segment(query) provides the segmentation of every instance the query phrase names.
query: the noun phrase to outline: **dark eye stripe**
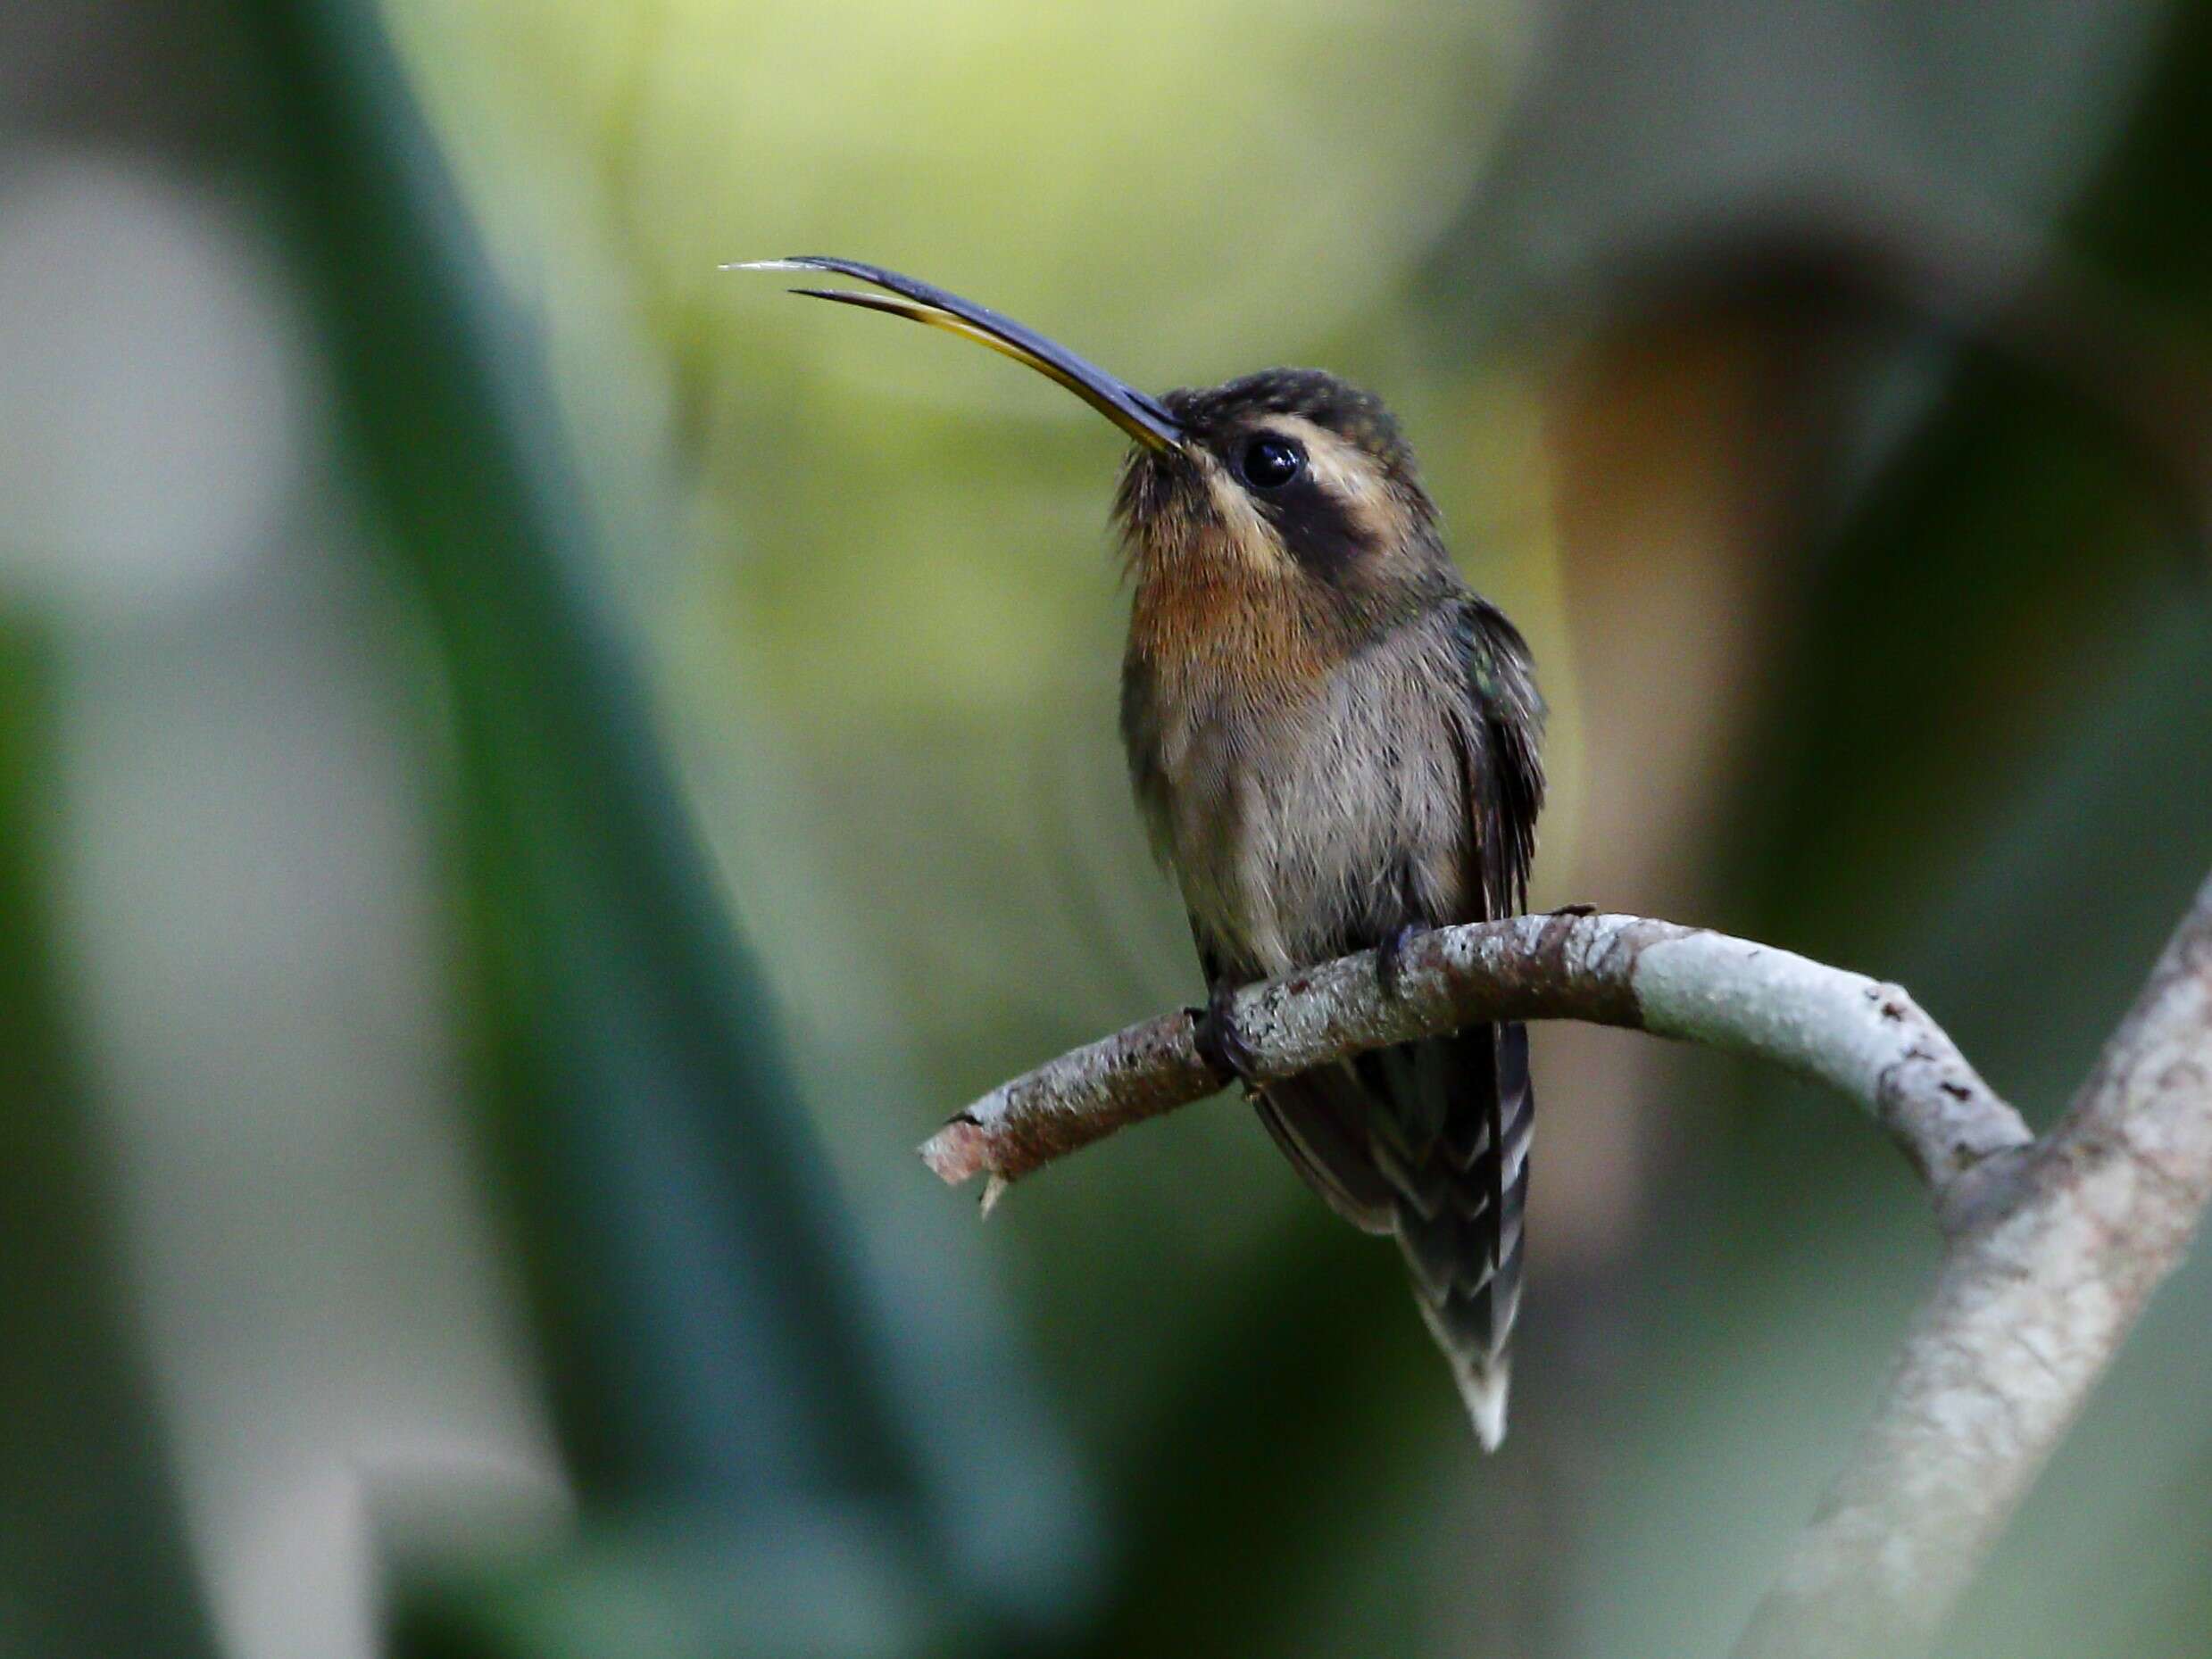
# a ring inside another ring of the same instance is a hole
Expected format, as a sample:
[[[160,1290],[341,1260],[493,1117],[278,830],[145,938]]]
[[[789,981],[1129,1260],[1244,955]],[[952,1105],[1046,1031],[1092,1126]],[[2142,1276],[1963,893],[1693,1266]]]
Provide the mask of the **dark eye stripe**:
[[[1366,540],[1348,504],[1318,484],[1309,474],[1273,497],[1254,497],[1255,505],[1277,532],[1287,550],[1303,568],[1318,578],[1333,580],[1343,574],[1358,557]]]

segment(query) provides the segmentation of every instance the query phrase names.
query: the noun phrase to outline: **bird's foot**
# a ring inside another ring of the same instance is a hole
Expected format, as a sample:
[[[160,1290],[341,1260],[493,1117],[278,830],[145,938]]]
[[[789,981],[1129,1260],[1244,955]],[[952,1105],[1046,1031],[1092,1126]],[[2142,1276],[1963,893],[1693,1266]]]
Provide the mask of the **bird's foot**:
[[[1257,1089],[1256,1059],[1236,1027],[1234,1011],[1235,985],[1226,979],[1216,982],[1210,989],[1207,1003],[1189,1010],[1194,1023],[1193,1042],[1198,1054],[1208,1064],[1225,1088],[1231,1082],[1242,1082],[1249,1092]]]
[[[1418,924],[1404,924],[1392,930],[1376,949],[1376,974],[1379,986],[1385,999],[1393,1000],[1398,996],[1402,980],[1404,953],[1413,940],[1426,930]]]
[[[1585,917],[1598,914],[1596,906],[1585,903],[1576,903],[1559,907],[1548,913],[1553,916],[1573,917]]]

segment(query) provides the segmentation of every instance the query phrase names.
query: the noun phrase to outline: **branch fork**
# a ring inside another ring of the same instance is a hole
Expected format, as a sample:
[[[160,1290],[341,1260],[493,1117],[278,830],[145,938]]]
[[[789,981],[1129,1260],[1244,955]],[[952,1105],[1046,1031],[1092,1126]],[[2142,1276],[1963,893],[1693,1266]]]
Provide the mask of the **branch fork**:
[[[1386,989],[1375,951],[1360,953],[1240,990],[1231,1008],[1260,1083],[1398,1042],[1492,1020],[1579,1019],[1700,1043],[1826,1085],[1859,1107],[1899,1147],[1927,1185],[1949,1241],[1933,1290],[1914,1322],[1874,1419],[1813,1522],[1795,1541],[1736,1649],[1737,1659],[1895,1659],[1924,1652],[2163,1278],[2175,1266],[2212,1196],[2212,881],[2207,881],[2063,1121],[2039,1140],[1903,989],[1748,941],[1644,917],[1565,912],[1436,929],[1405,943]],[[985,1211],[1011,1182],[1109,1134],[1218,1092],[1222,1081],[1199,1052],[1193,1016],[1179,1009],[1086,1045],[994,1089],[951,1119],[919,1150],[948,1184],[985,1175]]]

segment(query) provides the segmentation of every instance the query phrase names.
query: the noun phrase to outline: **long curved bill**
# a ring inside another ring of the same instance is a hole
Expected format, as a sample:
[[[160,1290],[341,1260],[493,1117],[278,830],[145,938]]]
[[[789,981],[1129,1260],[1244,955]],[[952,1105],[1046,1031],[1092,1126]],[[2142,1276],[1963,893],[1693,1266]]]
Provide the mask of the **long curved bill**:
[[[802,294],[874,310],[944,329],[977,342],[1044,374],[1083,399],[1138,442],[1156,450],[1178,449],[1184,441],[1184,428],[1159,402],[1055,343],[1002,314],[914,278],[868,263],[827,256],[802,256],[729,265],[723,269],[822,271],[851,277],[890,291],[883,294],[807,286],[792,290]]]

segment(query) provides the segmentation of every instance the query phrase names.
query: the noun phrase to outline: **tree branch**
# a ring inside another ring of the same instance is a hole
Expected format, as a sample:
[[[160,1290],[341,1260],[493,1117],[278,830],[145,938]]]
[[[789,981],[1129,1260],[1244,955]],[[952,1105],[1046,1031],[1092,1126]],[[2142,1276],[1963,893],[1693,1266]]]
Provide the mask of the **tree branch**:
[[[1899,988],[1737,939],[1634,917],[1554,915],[1434,930],[1407,947],[1394,994],[1385,992],[1368,951],[1240,991],[1234,1015],[1262,1082],[1384,1046],[1485,1020],[1570,1018],[1651,1032],[1759,1058],[1841,1091],[1876,1120],[1928,1182],[1950,1241],[1933,1295],[1916,1318],[1875,1419],[1736,1648],[1737,1659],[1903,1659],[1926,1647],[2212,1202],[2212,880],[2206,883],[2063,1122],[2040,1141],[1978,1076],[1942,1031]],[[1222,1082],[1197,1054],[1187,1009],[1130,1027],[1001,1086],[952,1119],[921,1150],[947,1182],[988,1174],[985,1207],[1006,1183],[1115,1131],[1216,1092]]]
[[[1235,1018],[1262,1082],[1384,1046],[1485,1020],[1569,1018],[1650,1032],[1769,1061],[1795,1075],[1831,1085],[1873,1116],[1945,1201],[1958,1178],[1992,1156],[2026,1144],[2028,1130],[1900,988],[1718,933],[1631,916],[1559,914],[1438,929],[1415,938],[1402,952],[1394,994],[1383,991],[1372,950],[1245,989],[1235,1000]],[[1187,1009],[1131,1026],[1002,1085],[957,1115],[920,1149],[930,1167],[949,1183],[987,1174],[986,1207],[1006,1183],[1115,1131],[1215,1093],[1223,1082],[1196,1051],[1193,1014]]]
[[[2016,1163],[2005,1192],[1986,1194],[1978,1217],[1948,1250],[1934,1291],[1917,1316],[1874,1421],[1735,1650],[1739,1659],[1822,1659],[1923,1653],[2128,1333],[2151,1291],[2177,1264],[2212,1194],[2212,881],[2207,881],[2064,1120]]]

